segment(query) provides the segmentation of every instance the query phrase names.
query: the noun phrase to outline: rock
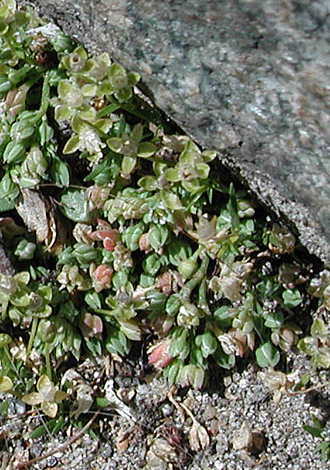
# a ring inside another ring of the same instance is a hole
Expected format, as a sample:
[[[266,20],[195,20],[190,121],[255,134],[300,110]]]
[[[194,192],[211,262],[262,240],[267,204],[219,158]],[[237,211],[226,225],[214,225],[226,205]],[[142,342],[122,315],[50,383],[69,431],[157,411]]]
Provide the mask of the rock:
[[[203,147],[216,149],[223,164],[246,182],[256,196],[282,220],[293,227],[302,244],[326,262],[330,263],[330,187],[329,183],[330,163],[328,156],[330,140],[330,65],[329,60],[330,6],[327,0],[274,1],[270,0],[165,0],[78,0],[69,3],[63,0],[18,0],[19,4],[32,4],[38,7],[40,13],[54,20],[67,33],[93,51],[106,50],[117,61],[128,69],[138,72],[142,77],[142,90],[189,135]]]

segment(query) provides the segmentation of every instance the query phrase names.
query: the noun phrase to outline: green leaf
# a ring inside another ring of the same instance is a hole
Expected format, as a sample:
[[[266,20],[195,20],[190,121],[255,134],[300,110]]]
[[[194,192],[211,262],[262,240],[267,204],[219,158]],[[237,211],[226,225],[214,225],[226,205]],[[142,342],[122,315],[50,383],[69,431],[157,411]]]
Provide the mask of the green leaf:
[[[48,142],[53,138],[54,132],[53,128],[45,121],[42,121],[42,122],[39,127],[38,131],[39,133],[39,137],[40,143],[41,145],[45,145]]]
[[[98,118],[102,118],[103,117],[111,114],[118,110],[120,107],[120,105],[116,103],[113,103],[103,108],[98,112],[96,117]]]
[[[125,69],[120,65],[116,63],[114,63],[109,67],[108,72],[108,74],[114,83],[114,86],[119,89],[119,88],[126,87],[127,85],[127,75]]]
[[[179,210],[183,208],[182,204],[179,197],[173,192],[168,190],[161,190],[160,193],[162,199],[167,208],[171,210]]]
[[[70,138],[66,143],[63,149],[63,154],[68,154],[73,153],[79,149],[79,140],[80,140],[78,135],[75,135],[71,137]]]
[[[36,392],[32,392],[32,393],[25,395],[22,397],[22,401],[30,405],[37,405],[42,403],[43,399],[40,394]]]
[[[177,182],[181,179],[178,168],[174,167],[176,168],[169,168],[165,170],[164,175],[165,179],[170,182]]]
[[[31,311],[31,313],[33,317],[42,318],[47,318],[52,314],[52,310],[51,306],[47,305],[44,305],[44,306],[35,311]]]
[[[170,384],[171,385],[175,383],[179,374],[183,367],[183,364],[181,360],[177,359],[173,361],[164,369],[164,374],[167,378]]]
[[[265,326],[269,328],[281,328],[284,322],[284,317],[282,312],[280,311],[276,311],[278,312],[273,312],[267,313],[266,321],[265,322]]]
[[[116,137],[113,137],[109,139],[108,138],[107,143],[108,147],[114,152],[119,154],[122,147],[122,141],[120,138]]]
[[[32,431],[30,435],[30,439],[36,439],[43,436],[44,435],[49,432],[48,425],[50,423],[46,423],[39,426]]]
[[[180,305],[181,307],[181,302],[179,296],[176,294],[174,294],[169,297],[166,303],[165,309],[166,313],[171,316],[175,316],[179,311]]]
[[[69,188],[62,195],[60,200],[61,202],[60,208],[66,217],[75,222],[83,222],[88,223],[89,219],[88,201],[85,195],[85,190],[73,189]]]
[[[62,69],[56,68],[58,69],[53,69],[48,72],[49,84],[51,86],[55,86],[57,87],[60,81],[66,77],[65,73],[66,72]]]
[[[17,307],[28,307],[30,304],[30,297],[28,293],[20,292],[16,292],[11,296],[10,300],[13,305]]]
[[[218,309],[214,312],[214,317],[219,325],[219,326],[224,327],[228,327],[232,325],[232,320],[236,317],[237,313],[238,312],[234,309],[224,305]]]
[[[236,361],[235,356],[236,355],[230,354],[232,355],[227,355],[223,350],[219,343],[217,349],[212,356],[216,362],[219,366],[220,367],[228,370],[234,367]]]
[[[153,312],[157,313],[161,313],[164,311],[165,305],[167,298],[165,294],[155,289],[156,290],[151,290],[146,293],[146,297],[149,302],[149,307]]]
[[[143,142],[139,144],[137,152],[137,155],[142,158],[148,158],[152,156],[155,153],[156,149],[155,145],[149,142]]]
[[[311,327],[311,335],[314,337],[320,337],[328,335],[328,329],[325,324],[323,320],[319,318],[316,318],[313,322],[312,326]]]
[[[200,163],[196,165],[196,169],[198,177],[202,179],[207,179],[209,174],[210,168],[206,163]]]
[[[86,182],[94,180],[96,184],[101,185],[109,183],[111,181],[112,177],[119,173],[119,165],[116,173],[114,172],[115,164],[116,166],[114,159],[105,158],[101,163],[94,167],[92,171],[84,178],[85,183]]]
[[[101,341],[96,338],[90,338],[90,339],[85,341],[86,346],[89,351],[92,355],[97,356],[101,355],[102,351]]]
[[[140,281],[139,283],[140,287],[144,288],[151,287],[154,283],[155,281],[154,277],[144,273],[141,273],[140,277]]]
[[[313,435],[313,436],[318,438],[322,438],[322,432],[325,430],[322,428],[318,428],[307,425],[303,425],[304,430]]]
[[[310,382],[311,376],[309,373],[304,373],[300,378],[299,382],[295,385],[294,389],[295,391],[300,390],[304,387]]]
[[[30,124],[28,121],[17,121],[12,125],[10,134],[12,139],[16,141],[21,141],[30,137],[31,137],[34,132],[35,128],[35,126]]]
[[[202,153],[203,158],[205,162],[209,162],[213,160],[217,155],[217,152],[213,150],[204,150]]]
[[[330,453],[330,441],[326,440],[327,441],[323,441],[316,449],[317,451],[321,453],[322,460],[325,462],[328,460]]]
[[[193,364],[205,368],[206,362],[201,350],[197,347],[196,346],[192,346],[190,353],[189,361]]]
[[[9,406],[9,401],[2,401],[4,402],[0,403],[0,415],[7,415]]]
[[[127,228],[123,234],[122,235],[122,239],[125,244],[130,251],[134,251],[138,249],[139,247],[139,240],[141,236],[144,232],[144,224],[138,223]]]
[[[192,255],[192,248],[190,244],[183,240],[177,239],[165,247],[168,254],[168,258],[170,263],[176,266],[178,265],[180,261],[189,257]]]
[[[109,407],[110,404],[111,406],[111,402],[105,398],[103,397],[96,397],[94,403],[95,407],[98,408],[104,408]]]
[[[159,257],[156,253],[152,253],[145,258],[142,263],[142,266],[146,274],[153,276],[158,272],[161,266],[161,261],[160,263]]]
[[[178,263],[178,271],[184,281],[191,278],[196,272],[198,268],[198,264],[197,260],[193,257],[190,258],[182,260]]]
[[[119,270],[121,271],[115,273],[112,278],[112,284],[116,290],[118,290],[122,287],[125,286],[128,281],[128,277],[127,273],[123,270]]]
[[[122,175],[127,177],[128,176],[134,171],[137,161],[137,157],[135,156],[124,156],[122,161],[121,170]]]
[[[17,185],[12,181],[8,173],[6,173],[0,183],[0,212],[11,210],[15,207],[16,200],[19,194],[19,189]]]
[[[64,426],[65,422],[64,418],[62,417],[58,417],[60,418],[52,419],[34,429],[31,433],[30,435],[30,439],[36,439],[40,437],[41,437],[47,433],[48,434],[49,432],[53,435],[57,434],[62,427]]]
[[[0,94],[8,92],[12,87],[13,86],[11,82],[12,81],[6,80],[8,79],[4,76],[2,76],[0,82]]]
[[[54,115],[55,119],[57,122],[69,120],[72,116],[74,113],[74,109],[67,105],[59,105],[55,107],[55,111]]]
[[[106,95],[110,95],[114,93],[114,87],[112,84],[110,79],[106,78],[104,79],[103,79],[101,83],[98,87],[97,92],[99,96]],[[110,109],[111,111],[111,106],[113,105],[109,105]],[[108,110],[107,113],[105,114],[108,114]]]
[[[182,181],[182,187],[187,191],[193,194],[200,193],[204,187],[205,191],[206,189],[206,187],[201,186],[199,180],[195,178],[191,179]]]
[[[319,349],[319,351],[314,355],[313,362],[319,367],[327,369],[330,367],[330,351],[327,349],[322,349],[324,350]]]
[[[141,78],[139,74],[135,72],[129,72],[127,73],[128,85],[129,87],[133,87],[140,79]]]
[[[12,141],[7,144],[7,145],[3,153],[3,158],[4,162],[11,163],[16,163],[22,161],[23,157],[25,156],[26,150],[26,145],[23,143],[17,143],[16,141]]]
[[[122,356],[128,353],[130,348],[130,343],[128,339],[123,333],[114,328],[109,328],[109,333],[107,337],[105,342],[105,346],[108,351],[108,352],[118,354]]]
[[[310,356],[314,355],[315,352],[316,354],[317,348],[317,339],[313,337],[305,337],[300,340],[298,344],[298,348],[305,354],[309,355]]]
[[[70,183],[70,174],[68,165],[64,162],[58,157],[53,155],[52,159],[52,163],[51,172],[53,179],[54,182],[63,186],[68,186]]]
[[[169,236],[169,230],[167,226],[165,225],[155,225],[149,230],[148,235],[148,239],[150,244],[153,249],[157,252],[164,246]]]
[[[99,309],[102,307],[102,303],[100,298],[100,294],[99,294],[94,291],[95,292],[89,292],[86,294],[85,295],[85,301],[89,307],[90,307],[93,309]]]
[[[95,84],[88,83],[84,85],[82,85],[81,90],[84,97],[87,97],[92,98],[96,95],[97,91],[97,85]]]
[[[10,335],[9,335],[5,333],[1,333],[0,336],[0,348],[2,348],[6,346],[11,343],[12,339],[11,339]]]
[[[58,407],[57,403],[56,403],[44,401],[41,404],[41,410],[48,416],[52,418],[54,418],[56,415],[58,411]]]
[[[266,367],[273,367],[279,362],[280,358],[280,354],[279,352],[274,345],[270,342],[266,342],[257,348],[256,353],[256,359],[259,366],[263,368]]]
[[[41,319],[38,325],[37,333],[37,337],[46,343],[50,343],[54,340],[56,333],[53,322],[52,321],[45,318]]]
[[[29,283],[30,279],[30,275],[28,271],[22,271],[18,273],[14,276],[14,278],[15,280],[22,284],[26,285]]]
[[[298,289],[288,289],[283,292],[282,295],[283,300],[286,307],[291,308],[298,306],[302,301],[302,297],[301,294]]]
[[[200,347],[203,357],[206,358],[211,354],[213,354],[217,349],[217,344],[218,346],[217,340],[211,332],[207,332],[203,334],[198,336],[197,336],[195,340],[196,344]]]
[[[187,359],[185,358],[189,355],[190,349],[190,345],[188,341],[187,340],[187,332],[186,330],[180,331],[179,329],[179,333],[176,337],[174,334],[171,340],[171,341],[169,353],[171,357],[177,357],[182,360]]]
[[[12,380],[9,377],[5,376],[0,376],[0,392],[4,392],[12,390],[14,385],[13,384]]]
[[[131,320],[120,321],[120,329],[123,334],[129,339],[135,341],[140,341],[141,339],[141,331],[139,327],[137,322],[133,319],[129,319]]]
[[[123,88],[117,91],[116,91],[114,95],[119,102],[122,103],[129,100],[132,96],[132,92],[131,88],[127,87],[125,88]]]
[[[59,29],[49,40],[53,47],[56,52],[65,52],[67,53],[71,51],[73,47],[72,43],[69,37],[61,31]]]
[[[138,185],[147,191],[155,191],[157,188],[158,187],[157,180],[154,176],[148,176],[150,175],[142,177],[138,181]]]
[[[236,230],[239,230],[240,222],[237,212],[237,206],[236,195],[234,187],[234,186],[231,182],[229,190],[229,201],[227,205],[230,214],[232,227]]]

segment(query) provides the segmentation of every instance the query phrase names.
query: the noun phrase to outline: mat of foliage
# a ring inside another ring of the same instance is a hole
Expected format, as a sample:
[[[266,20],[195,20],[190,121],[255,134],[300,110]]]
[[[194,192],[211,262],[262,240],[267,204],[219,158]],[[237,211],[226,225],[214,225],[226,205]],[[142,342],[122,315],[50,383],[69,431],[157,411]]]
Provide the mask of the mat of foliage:
[[[267,215],[239,184],[231,182],[214,151],[201,149],[186,136],[182,135],[159,113],[141,98],[137,87],[139,76],[111,60],[105,52],[92,57],[81,45],[75,45],[55,25],[36,18],[31,10],[18,10],[14,0],[3,0],[0,4],[0,224],[1,236],[0,259],[0,390],[49,417],[46,429],[55,432],[68,423],[64,416],[70,416],[70,424],[77,426],[90,410],[109,405],[111,401],[103,389],[81,382],[75,370],[87,358],[104,358],[106,374],[117,363],[124,364],[135,351],[140,350],[141,361],[160,370],[168,384],[200,390],[212,378],[213,370],[229,371],[245,360],[264,368],[264,381],[279,395],[283,389],[297,392],[311,379],[308,375],[293,381],[273,369],[293,347],[309,356],[314,369],[330,367],[329,337],[327,317],[330,304],[330,273],[300,247],[288,229]],[[207,448],[209,437],[184,407],[178,405],[192,420],[192,432]],[[7,398],[0,409],[3,414],[9,413],[10,402]]]

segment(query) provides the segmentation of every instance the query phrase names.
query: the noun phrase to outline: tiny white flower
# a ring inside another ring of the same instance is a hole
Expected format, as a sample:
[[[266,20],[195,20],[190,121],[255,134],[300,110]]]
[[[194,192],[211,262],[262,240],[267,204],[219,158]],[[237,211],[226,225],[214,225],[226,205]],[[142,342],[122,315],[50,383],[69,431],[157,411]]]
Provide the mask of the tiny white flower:
[[[101,140],[98,134],[90,127],[86,127],[83,132],[80,133],[79,138],[79,150],[83,151],[86,150],[89,154],[94,155],[101,157],[103,152],[100,150],[106,146]]]

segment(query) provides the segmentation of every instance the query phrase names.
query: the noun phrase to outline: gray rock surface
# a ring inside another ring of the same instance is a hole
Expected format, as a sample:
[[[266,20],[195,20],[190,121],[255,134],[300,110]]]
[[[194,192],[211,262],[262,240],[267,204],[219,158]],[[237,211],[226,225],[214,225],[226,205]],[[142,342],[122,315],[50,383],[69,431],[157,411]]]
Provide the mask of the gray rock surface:
[[[294,226],[301,242],[313,253],[330,263],[330,188],[329,182],[330,104],[330,3],[325,0],[161,0],[18,0],[19,5],[28,3],[36,5],[41,13],[53,19],[69,34],[92,50],[107,50],[112,57],[128,69],[139,72],[142,77],[145,92],[196,141],[204,147],[218,150],[222,161],[244,180],[258,197],[280,217]]]

